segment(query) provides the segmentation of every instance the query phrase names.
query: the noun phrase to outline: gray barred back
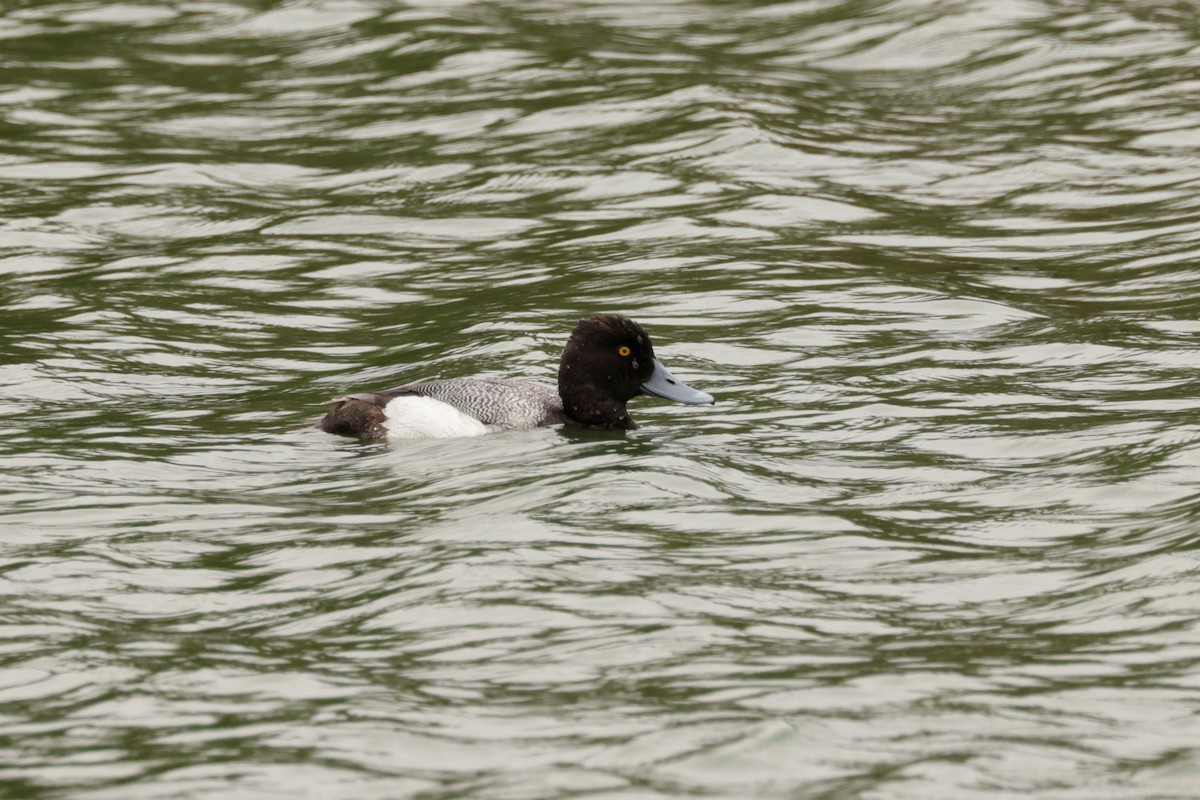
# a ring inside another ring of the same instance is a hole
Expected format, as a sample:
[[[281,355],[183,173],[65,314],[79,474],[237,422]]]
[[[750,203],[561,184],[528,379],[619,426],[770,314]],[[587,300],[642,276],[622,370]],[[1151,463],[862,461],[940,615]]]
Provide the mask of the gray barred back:
[[[464,378],[432,381],[400,387],[381,393],[389,396],[412,395],[429,397],[448,404],[486,424],[509,429],[526,429],[566,422],[562,401],[557,389],[550,385],[521,380]]]

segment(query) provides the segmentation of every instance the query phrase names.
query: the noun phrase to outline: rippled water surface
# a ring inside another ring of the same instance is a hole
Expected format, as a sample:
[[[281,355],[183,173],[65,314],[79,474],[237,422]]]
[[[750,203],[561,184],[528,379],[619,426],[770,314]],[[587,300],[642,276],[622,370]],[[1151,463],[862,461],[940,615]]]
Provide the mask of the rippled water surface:
[[[767,2],[233,2],[0,4],[0,729],[0,794],[24,798],[621,798],[1138,798],[1200,797],[1200,346],[1200,29],[1190,4],[879,0]],[[606,310],[640,319],[677,376],[718,397],[715,407],[684,407],[642,397],[630,406],[643,427],[629,434],[547,429],[460,440],[365,444],[313,430],[329,396],[424,378],[485,375],[553,380],[560,348],[576,319]]]

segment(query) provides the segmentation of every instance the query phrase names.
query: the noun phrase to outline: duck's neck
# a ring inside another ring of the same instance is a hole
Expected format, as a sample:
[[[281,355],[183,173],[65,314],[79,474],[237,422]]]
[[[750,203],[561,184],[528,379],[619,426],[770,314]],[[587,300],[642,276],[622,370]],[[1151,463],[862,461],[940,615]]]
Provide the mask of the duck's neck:
[[[626,401],[611,398],[611,388],[603,381],[590,380],[573,375],[569,369],[560,369],[558,385],[566,416],[577,423],[591,427],[602,429],[618,429],[631,430],[638,427],[630,417],[626,407]]]

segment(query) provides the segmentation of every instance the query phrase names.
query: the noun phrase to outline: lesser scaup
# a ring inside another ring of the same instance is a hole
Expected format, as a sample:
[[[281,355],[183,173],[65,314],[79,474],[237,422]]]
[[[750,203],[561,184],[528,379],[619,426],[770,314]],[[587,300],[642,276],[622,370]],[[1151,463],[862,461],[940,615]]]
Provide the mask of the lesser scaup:
[[[458,378],[411,384],[388,390],[347,395],[335,399],[336,404],[320,423],[320,428],[329,433],[367,438],[412,438],[474,436],[497,430],[515,430],[569,423],[600,429],[633,429],[637,427],[626,410],[627,401],[645,392],[686,404],[713,404],[713,397],[679,382],[655,357],[650,338],[638,323],[621,315],[601,315],[579,321],[570,337],[560,359],[557,389],[550,385],[522,380]]]

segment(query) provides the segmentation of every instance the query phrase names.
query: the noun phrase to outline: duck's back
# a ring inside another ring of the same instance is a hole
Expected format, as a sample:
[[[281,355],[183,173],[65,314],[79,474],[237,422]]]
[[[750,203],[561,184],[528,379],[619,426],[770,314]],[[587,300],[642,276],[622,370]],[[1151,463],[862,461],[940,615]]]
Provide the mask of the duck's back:
[[[327,414],[320,427],[329,432],[372,438],[387,436],[405,438],[446,437],[480,435],[496,429],[527,429],[562,423],[566,420],[561,399],[556,387],[531,381],[496,379],[464,379],[433,380],[399,387],[387,391],[347,395],[338,399],[338,405]]]

